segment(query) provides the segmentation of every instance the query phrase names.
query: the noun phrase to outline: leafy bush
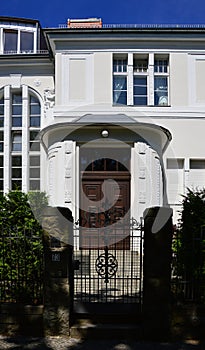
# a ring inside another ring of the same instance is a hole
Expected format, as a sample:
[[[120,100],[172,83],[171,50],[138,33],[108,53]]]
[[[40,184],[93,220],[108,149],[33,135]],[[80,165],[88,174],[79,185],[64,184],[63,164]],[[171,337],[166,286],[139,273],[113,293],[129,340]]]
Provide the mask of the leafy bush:
[[[42,229],[40,224],[36,219],[29,203],[29,196],[17,190],[8,193],[7,195],[0,198],[0,288],[0,301],[30,303],[34,304],[42,302],[43,259]],[[33,202],[33,207],[35,207],[34,199],[38,199],[36,208],[38,210],[47,204],[47,199],[44,193],[31,195]]]

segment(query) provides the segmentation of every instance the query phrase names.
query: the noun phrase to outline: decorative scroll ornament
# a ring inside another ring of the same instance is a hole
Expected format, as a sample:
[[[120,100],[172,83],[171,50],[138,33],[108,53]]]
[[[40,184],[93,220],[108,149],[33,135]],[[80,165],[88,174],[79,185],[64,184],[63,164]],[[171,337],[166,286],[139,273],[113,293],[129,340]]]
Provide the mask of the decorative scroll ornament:
[[[53,108],[53,107],[55,103],[55,90],[53,89],[48,89],[48,88],[44,90],[44,104],[46,109]]]
[[[96,260],[96,272],[103,278],[105,278],[104,282],[107,283],[109,283],[109,279],[115,275],[118,269],[118,263],[116,257],[110,253],[108,253],[108,249],[105,249],[105,252],[98,256],[98,257]]]

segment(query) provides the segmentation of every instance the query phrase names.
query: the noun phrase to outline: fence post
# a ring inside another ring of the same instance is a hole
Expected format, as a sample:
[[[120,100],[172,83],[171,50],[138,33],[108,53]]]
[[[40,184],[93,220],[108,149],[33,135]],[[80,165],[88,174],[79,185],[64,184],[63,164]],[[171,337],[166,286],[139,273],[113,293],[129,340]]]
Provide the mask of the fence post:
[[[44,243],[45,265],[44,292],[44,335],[69,335],[73,296],[72,298],[73,288],[72,284],[73,278],[72,264],[73,242],[72,214],[68,208],[48,207],[43,212],[42,226],[44,230]]]
[[[145,337],[155,339],[167,339],[169,335],[170,330],[171,312],[170,308],[171,296],[171,258],[172,252],[171,247],[173,226],[172,225],[172,209],[165,207],[155,207],[147,209],[144,213],[144,259],[143,266],[144,270],[143,293],[143,325]]]

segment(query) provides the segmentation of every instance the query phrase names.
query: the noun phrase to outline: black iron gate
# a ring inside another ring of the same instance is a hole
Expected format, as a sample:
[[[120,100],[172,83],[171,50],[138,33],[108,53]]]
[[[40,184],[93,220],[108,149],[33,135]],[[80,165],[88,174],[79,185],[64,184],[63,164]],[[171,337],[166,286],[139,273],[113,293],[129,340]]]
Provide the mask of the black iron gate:
[[[113,233],[113,228],[107,227],[103,229],[103,235],[105,243],[104,246],[97,247],[97,245],[91,248],[89,244],[84,247],[80,247],[80,237],[83,229],[75,225],[74,230],[74,303],[95,303],[122,304],[136,304],[141,306],[142,302],[143,261],[143,225],[132,218],[129,223],[124,226],[120,225]],[[96,234],[92,233],[86,238],[95,241],[98,234],[98,238],[102,243],[102,236],[100,239],[101,230]]]

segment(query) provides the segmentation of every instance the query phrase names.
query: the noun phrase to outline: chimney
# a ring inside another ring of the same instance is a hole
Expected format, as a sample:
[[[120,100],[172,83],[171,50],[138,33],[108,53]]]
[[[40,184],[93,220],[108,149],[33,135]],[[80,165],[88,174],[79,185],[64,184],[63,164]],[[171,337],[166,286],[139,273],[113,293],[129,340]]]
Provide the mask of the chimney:
[[[70,28],[102,28],[102,22],[101,18],[90,18],[86,19],[68,19],[67,23],[67,27]]]

